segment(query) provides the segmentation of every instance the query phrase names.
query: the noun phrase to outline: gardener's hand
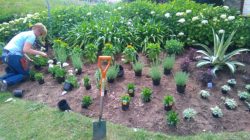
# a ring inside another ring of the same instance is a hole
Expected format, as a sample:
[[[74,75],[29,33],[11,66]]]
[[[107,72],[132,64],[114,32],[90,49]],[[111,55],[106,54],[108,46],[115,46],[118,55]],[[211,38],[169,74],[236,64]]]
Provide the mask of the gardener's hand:
[[[47,57],[47,54],[43,52],[40,52],[40,55],[44,57]]]

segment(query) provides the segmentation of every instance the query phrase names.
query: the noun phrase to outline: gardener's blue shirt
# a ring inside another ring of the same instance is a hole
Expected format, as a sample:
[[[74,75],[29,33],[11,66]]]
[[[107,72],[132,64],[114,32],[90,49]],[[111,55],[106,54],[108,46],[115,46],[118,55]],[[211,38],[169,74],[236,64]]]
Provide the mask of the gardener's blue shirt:
[[[11,54],[20,55],[22,56],[23,54],[23,48],[25,43],[29,43],[33,45],[35,41],[36,37],[33,31],[24,31],[26,32],[22,32],[18,34],[10,40],[10,42],[3,48],[5,49],[9,51],[10,51]]]

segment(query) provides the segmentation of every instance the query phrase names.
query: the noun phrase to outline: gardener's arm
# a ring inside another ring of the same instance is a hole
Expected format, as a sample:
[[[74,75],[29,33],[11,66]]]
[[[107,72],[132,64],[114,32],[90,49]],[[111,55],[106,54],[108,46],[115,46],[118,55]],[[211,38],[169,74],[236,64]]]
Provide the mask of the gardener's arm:
[[[47,57],[47,54],[43,52],[32,49],[32,44],[28,42],[25,42],[23,49],[23,52],[28,54],[39,55],[46,57]]]

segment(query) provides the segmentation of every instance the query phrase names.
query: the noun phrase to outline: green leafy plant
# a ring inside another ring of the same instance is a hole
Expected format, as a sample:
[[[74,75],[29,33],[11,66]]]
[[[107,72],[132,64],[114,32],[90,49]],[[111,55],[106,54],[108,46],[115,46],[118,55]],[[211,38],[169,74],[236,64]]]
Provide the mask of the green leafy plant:
[[[30,70],[29,72],[29,76],[31,80],[35,80],[35,74],[38,73],[34,70]]]
[[[88,108],[92,103],[92,98],[91,97],[87,95],[88,96],[83,96],[82,101],[82,106]]]
[[[160,72],[159,66],[155,65],[151,67],[150,71],[150,75],[153,81],[154,80],[160,80],[162,75],[161,70]]]
[[[184,110],[183,113],[183,117],[188,120],[193,119],[191,118],[195,118],[193,117],[198,113],[192,108],[188,108]]]
[[[173,39],[166,41],[164,48],[167,52],[169,54],[181,54],[184,50],[184,43],[181,42],[177,40]]]
[[[90,80],[88,75],[85,75],[83,81],[85,87],[89,86],[90,84]]]
[[[101,73],[99,69],[97,69],[94,76],[96,81],[96,86],[97,84],[98,89],[100,89],[101,75]]]
[[[80,55],[76,53],[72,53],[71,55],[71,59],[73,67],[77,69],[82,69],[82,67],[83,63],[81,57],[82,59],[81,55]]]
[[[213,34],[214,42],[213,49],[211,49],[207,46],[203,44],[195,44],[200,46],[205,50],[199,50],[196,52],[203,54],[202,60],[199,61],[196,66],[199,67],[209,64],[209,65],[213,66],[212,72],[215,76],[216,75],[216,71],[223,68],[223,66],[227,66],[231,71],[233,73],[234,73],[236,69],[236,65],[243,66],[244,66],[244,64],[237,61],[235,61],[231,60],[232,57],[245,51],[250,51],[247,49],[237,49],[227,54],[226,55],[227,50],[232,42],[232,39],[236,31],[233,31],[230,35],[226,41],[224,41],[225,36],[224,32],[220,40],[219,36],[214,31],[214,29],[211,30],[213,30]]]
[[[176,126],[179,121],[179,117],[177,112],[173,111],[169,111],[167,114],[166,118],[167,122],[170,126]]]
[[[46,66],[47,64],[48,59],[39,55],[35,56],[31,56],[31,60],[32,59],[34,64],[38,66]]]
[[[205,99],[209,97],[210,95],[209,91],[203,90],[202,89],[199,93],[200,96]]]
[[[166,57],[163,61],[163,68],[169,70],[171,70],[173,68],[175,61],[175,55],[170,55],[172,56]]]
[[[129,45],[124,49],[123,54],[124,56],[126,61],[129,62],[134,62],[136,58],[136,53],[137,53],[135,49],[132,45]]]
[[[185,72],[178,72],[174,75],[174,79],[176,83],[176,85],[183,86],[185,86],[188,80],[189,76],[189,74]]]
[[[133,83],[128,83],[127,87],[128,93],[133,93],[135,89],[135,84]]]
[[[230,109],[235,109],[237,107],[237,103],[234,99],[228,98],[227,99],[226,97],[225,102],[224,104]]]
[[[77,77],[73,75],[68,75],[65,81],[73,85],[73,87],[76,87],[74,88],[78,87]]]
[[[121,100],[122,104],[126,105],[130,103],[131,97],[127,94],[121,96]]]
[[[250,92],[250,84],[246,84],[248,85],[245,85],[246,90],[249,92]]]
[[[85,58],[91,63],[92,63],[96,62],[97,58],[98,46],[95,45],[91,43],[87,45],[84,47],[84,49],[83,53]]]
[[[142,101],[145,102],[149,102],[151,100],[152,90],[149,88],[145,87],[142,89],[141,98],[142,96]]]
[[[43,79],[44,77],[43,73],[35,73],[35,77],[34,75],[36,81],[39,81]]]
[[[62,68],[58,65],[53,65],[53,67],[49,67],[48,70],[49,73],[54,74],[56,73],[54,72],[58,70],[56,69],[60,69]]]
[[[119,70],[119,67],[116,65],[112,65],[114,66],[111,66],[108,70],[106,75],[108,80],[112,80],[116,78],[118,74]]]
[[[161,51],[160,44],[158,43],[148,43],[148,45],[146,47],[146,54],[150,60],[151,61],[156,62],[157,59]]]
[[[136,61],[133,65],[133,69],[135,72],[139,72],[142,71],[143,67],[143,63],[142,63],[138,61]]]
[[[174,104],[175,100],[173,96],[169,95],[168,95],[164,97],[163,102],[164,106],[170,106]]]
[[[235,79],[229,79],[227,82],[230,87],[230,85],[233,86],[237,84],[235,83],[237,83]]]
[[[213,115],[218,117],[222,117],[223,115],[222,111],[218,106],[214,106],[216,107],[210,108],[212,112]]]
[[[106,43],[104,46],[103,50],[102,51],[102,55],[111,56],[113,59],[114,57],[114,56],[116,52],[116,51],[112,44],[110,43]]]
[[[228,91],[232,90],[231,89],[231,87],[227,85],[223,85],[221,88],[221,90]]]
[[[52,47],[54,51],[54,53],[56,57],[57,60],[62,63],[66,62],[68,56],[67,54],[67,50],[68,44],[58,39],[59,40],[54,40],[54,45]]]
[[[57,67],[53,66],[55,67],[54,71],[56,79],[58,77],[62,77],[60,78],[65,77],[66,73],[66,70],[59,67]]]
[[[247,92],[245,91],[241,92],[243,91],[238,91],[238,95],[240,99],[245,100],[247,100],[250,96],[250,94]]]

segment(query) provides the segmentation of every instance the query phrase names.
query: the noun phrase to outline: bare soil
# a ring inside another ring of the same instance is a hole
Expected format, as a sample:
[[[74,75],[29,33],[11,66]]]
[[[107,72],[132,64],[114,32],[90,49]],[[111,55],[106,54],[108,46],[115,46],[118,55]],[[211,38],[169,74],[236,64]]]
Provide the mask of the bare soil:
[[[202,89],[206,89],[206,87],[202,87],[199,78],[203,69],[195,67],[196,62],[190,62],[190,78],[187,85],[185,94],[176,93],[176,85],[172,74],[180,70],[180,65],[185,58],[189,56],[191,52],[187,50],[182,56],[178,56],[174,68],[171,75],[162,77],[160,86],[153,86],[152,81],[149,75],[149,63],[146,58],[146,57],[140,54],[139,59],[145,63],[142,76],[140,77],[135,77],[132,68],[129,64],[122,64],[118,55],[116,62],[124,67],[125,73],[124,77],[116,79],[114,84],[108,84],[108,93],[104,99],[104,112],[103,117],[107,120],[116,123],[125,125],[129,127],[138,128],[143,128],[148,130],[171,134],[186,135],[198,133],[206,131],[216,132],[225,131],[250,131],[250,114],[244,102],[240,101],[236,91],[240,90],[243,91],[245,84],[242,79],[242,75],[249,75],[249,64],[245,67],[240,69],[233,75],[227,71],[219,72],[218,77],[214,80],[215,84],[212,90],[210,90],[211,96],[206,100],[202,99],[197,93]],[[28,81],[10,88],[10,90],[19,89],[24,89],[25,91],[24,100],[30,100],[44,103],[52,107],[57,107],[57,103],[62,99],[66,99],[73,111],[81,113],[83,115],[93,118],[97,118],[99,114],[99,91],[96,86],[94,76],[95,72],[97,69],[97,64],[85,64],[83,70],[83,74],[78,77],[80,87],[62,96],[61,94],[63,85],[57,83],[50,74],[46,74],[45,80],[45,84],[40,85],[36,82]],[[176,128],[170,127],[167,125],[166,118],[166,112],[163,107],[162,99],[166,94],[175,96],[175,102],[174,110],[178,112],[180,120]],[[226,96],[235,99],[239,106],[234,110],[227,110],[221,97],[226,97],[221,93],[220,88],[230,78],[236,78],[237,82],[237,86]],[[126,87],[128,83],[136,83],[136,88],[135,97],[133,97],[128,111],[122,111],[121,107],[120,96],[126,93]],[[153,89],[153,95],[150,103],[142,103],[140,94],[143,87],[149,87]],[[197,114],[193,120],[189,121],[183,119],[182,111],[188,107],[193,108],[197,111]],[[81,100],[84,95],[90,95],[93,99],[93,104],[87,109],[81,109]],[[212,116],[210,108],[215,106],[217,105],[222,109],[224,116],[221,118],[215,118]],[[86,91],[82,83],[82,79],[85,74],[90,75],[92,88]],[[1,65],[0,69],[2,73],[4,68]],[[44,68],[44,73],[47,68]],[[250,56],[249,53],[246,58]],[[68,69],[72,68],[70,65]]]

